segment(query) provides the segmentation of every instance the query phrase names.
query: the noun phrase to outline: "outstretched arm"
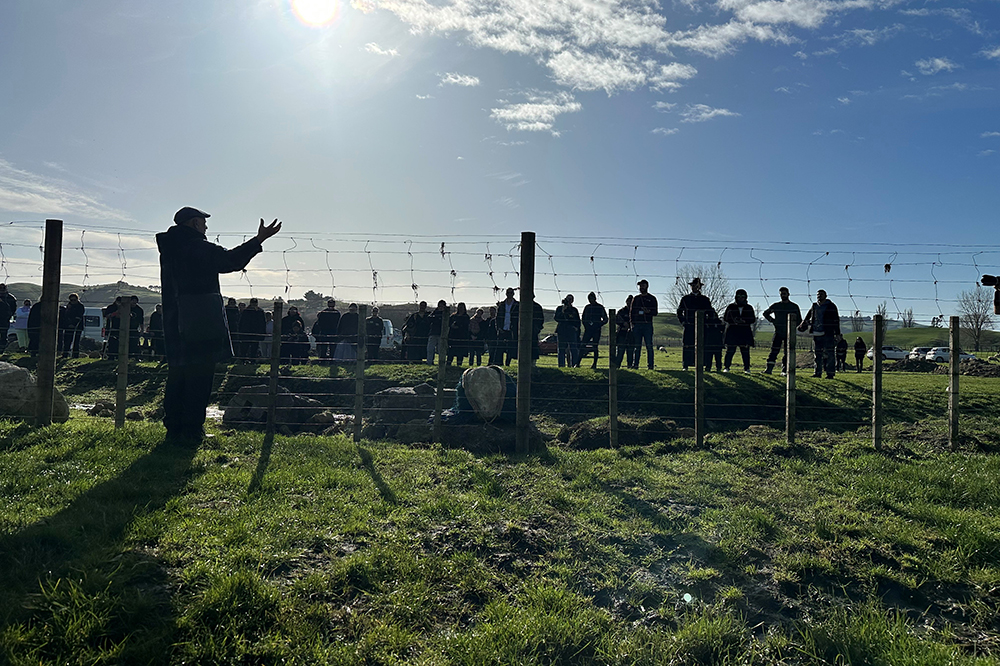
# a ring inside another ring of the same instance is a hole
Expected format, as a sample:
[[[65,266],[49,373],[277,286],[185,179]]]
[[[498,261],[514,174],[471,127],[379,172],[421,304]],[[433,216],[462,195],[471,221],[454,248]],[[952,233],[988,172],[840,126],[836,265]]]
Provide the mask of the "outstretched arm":
[[[279,232],[281,228],[282,224],[277,218],[269,225],[265,225],[264,219],[261,217],[256,238],[261,243]]]

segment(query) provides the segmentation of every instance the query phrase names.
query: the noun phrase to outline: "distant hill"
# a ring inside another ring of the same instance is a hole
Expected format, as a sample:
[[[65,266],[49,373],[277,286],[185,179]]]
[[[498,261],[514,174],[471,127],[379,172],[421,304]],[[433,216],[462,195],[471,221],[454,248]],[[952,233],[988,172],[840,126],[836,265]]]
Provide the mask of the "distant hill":
[[[152,289],[145,287],[133,286],[123,282],[109,284],[84,286],[65,283],[60,285],[60,303],[65,303],[70,293],[77,293],[84,304],[89,307],[103,307],[113,302],[117,296],[138,296],[140,306],[150,313],[156,304],[161,302],[161,297],[158,289]],[[27,298],[35,302],[41,297],[41,285],[29,283],[8,283],[8,291],[16,297],[19,303]]]

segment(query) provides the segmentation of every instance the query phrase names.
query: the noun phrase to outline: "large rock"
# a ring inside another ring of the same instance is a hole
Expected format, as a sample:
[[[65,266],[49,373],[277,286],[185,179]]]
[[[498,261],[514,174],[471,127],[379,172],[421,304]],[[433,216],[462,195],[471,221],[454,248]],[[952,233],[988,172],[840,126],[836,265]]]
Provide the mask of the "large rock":
[[[241,387],[225,408],[222,418],[224,425],[250,427],[266,424],[268,405],[268,386],[263,385]],[[316,400],[294,394],[279,386],[275,401],[275,419],[277,424],[287,426],[293,430],[307,422],[315,415],[324,411],[324,406]]]
[[[435,397],[433,390],[428,393],[422,384],[419,391],[412,387],[393,387],[380,391],[373,396],[373,406],[369,413],[369,417],[373,422],[388,424],[403,424],[419,419],[426,421],[435,408]]]
[[[0,362],[0,416],[35,419],[38,396],[36,379],[28,370],[5,362]],[[52,420],[56,422],[65,422],[69,417],[69,405],[57,388],[54,393]]]

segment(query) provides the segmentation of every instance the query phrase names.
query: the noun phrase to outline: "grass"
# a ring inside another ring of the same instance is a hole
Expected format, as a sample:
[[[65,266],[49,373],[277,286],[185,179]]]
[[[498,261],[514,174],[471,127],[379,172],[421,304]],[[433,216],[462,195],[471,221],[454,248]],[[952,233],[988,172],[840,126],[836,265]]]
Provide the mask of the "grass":
[[[863,435],[805,432],[794,450],[764,431],[711,435],[702,450],[688,440],[582,452],[555,446],[527,458],[477,457],[465,451],[310,436],[278,437],[267,452],[255,433],[221,432],[195,452],[166,446],[158,425],[132,424],[117,432],[97,420],[76,419],[41,430],[0,420],[0,664],[88,663],[581,664],[993,664],[1000,645],[1000,457],[971,450],[951,453],[902,422],[888,428],[886,452],[878,455]],[[1000,420],[984,417],[975,424],[981,438],[996,438]],[[921,431],[940,432],[943,422],[922,423]]]

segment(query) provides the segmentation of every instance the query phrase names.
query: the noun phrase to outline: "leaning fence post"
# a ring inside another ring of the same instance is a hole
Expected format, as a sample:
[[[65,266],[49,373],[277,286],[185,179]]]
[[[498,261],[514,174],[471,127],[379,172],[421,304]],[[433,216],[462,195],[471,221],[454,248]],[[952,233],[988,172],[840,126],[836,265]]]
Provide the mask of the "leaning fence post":
[[[40,427],[51,424],[55,387],[55,372],[57,345],[59,292],[61,277],[61,257],[63,224],[62,220],[46,219],[43,250],[43,282],[40,302],[41,314],[41,325],[39,333],[39,354],[36,369],[37,387],[38,391],[37,398],[35,424]]]
[[[450,325],[450,307],[446,306],[442,312],[441,330],[438,348],[438,368],[433,425],[433,433],[434,441],[442,442],[442,426],[441,422],[446,378],[447,362],[448,333]]]
[[[518,347],[516,411],[516,451],[520,454],[530,453],[530,411],[531,381],[533,362],[533,343],[535,336],[533,328],[534,298],[535,232],[522,232],[520,246],[520,298],[518,336],[517,341]]]
[[[354,428],[353,433],[355,443],[360,442],[363,422],[364,377],[365,371],[366,341],[366,317],[367,309],[365,305],[359,305],[358,328],[358,336],[355,374],[356,378],[354,416]]]
[[[119,318],[119,334],[117,380],[115,411],[115,429],[124,427],[127,402],[128,370],[129,352],[130,343],[129,339],[131,318],[131,299],[123,297],[122,302],[117,311]]]
[[[952,450],[957,450],[959,443],[959,382],[960,360],[960,317],[951,315],[949,322],[950,332],[949,385],[948,396],[949,443]]]
[[[882,349],[884,341],[883,315],[875,314],[873,318],[873,334],[872,357],[873,362],[872,405],[872,428],[873,446],[878,451],[882,451],[882,425],[883,421],[882,402]]]
[[[797,342],[796,337],[798,322],[794,314],[790,314],[787,323],[786,352],[785,356],[786,386],[786,440],[789,445],[794,444],[795,440],[796,420],[796,346]]]
[[[705,396],[704,377],[704,357],[705,319],[705,310],[696,310],[695,315],[695,366],[694,389],[695,437],[697,446],[701,447],[704,442],[705,429],[704,400]]]
[[[281,341],[281,323],[283,311],[283,302],[275,301],[273,306],[272,323],[271,351],[267,409],[267,415],[264,446],[270,445],[273,441],[276,429],[275,419],[276,415],[276,401],[280,361]]]
[[[618,408],[617,383],[616,344],[616,309],[610,309],[608,314],[609,322],[609,340],[608,344],[609,378],[609,443],[612,448],[618,448]]]

